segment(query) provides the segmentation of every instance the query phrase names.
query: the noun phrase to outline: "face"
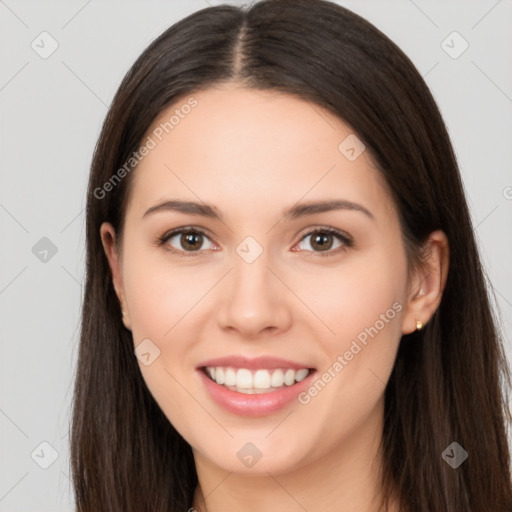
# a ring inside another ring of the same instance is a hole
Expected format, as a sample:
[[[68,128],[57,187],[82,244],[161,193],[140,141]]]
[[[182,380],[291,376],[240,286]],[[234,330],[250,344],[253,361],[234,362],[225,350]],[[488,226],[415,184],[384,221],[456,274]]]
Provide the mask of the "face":
[[[381,427],[384,388],[392,369],[401,333],[406,332],[407,262],[396,209],[367,151],[362,151],[351,129],[339,119],[318,106],[284,94],[225,86],[191,94],[197,103],[165,134],[161,127],[188,99],[165,110],[146,134],[156,143],[134,172],[119,260],[109,252],[117,292],[125,311],[125,325],[132,331],[143,379],[166,416],[199,456],[228,471],[277,474],[312,462],[349,444],[356,434],[366,432],[369,436]],[[338,202],[336,207],[301,208],[307,204]],[[101,234],[107,249],[111,226],[104,223]],[[183,206],[187,202],[198,203],[200,207]],[[253,469],[251,460],[262,456]]]

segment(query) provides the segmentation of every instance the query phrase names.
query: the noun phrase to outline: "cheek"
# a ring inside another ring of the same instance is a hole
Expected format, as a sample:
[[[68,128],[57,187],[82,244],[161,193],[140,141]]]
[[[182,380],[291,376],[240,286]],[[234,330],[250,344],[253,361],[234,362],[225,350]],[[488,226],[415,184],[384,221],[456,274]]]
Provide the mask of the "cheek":
[[[130,312],[134,348],[146,340],[150,340],[151,363],[146,365],[139,359],[139,367],[144,380],[151,394],[171,423],[179,432],[190,432],[191,425],[204,423],[204,411],[191,397],[188,391],[193,365],[190,354],[195,342],[199,338],[192,330],[201,328],[194,321],[194,313],[199,310],[194,307],[211,286],[208,281],[215,282],[218,277],[194,271],[192,266],[186,269],[170,263],[160,256],[155,257],[156,248],[145,252],[135,250],[125,252],[127,256],[124,263],[124,285]]]
[[[401,335],[401,316],[404,309],[400,293],[403,277],[393,270],[393,265],[383,263],[382,259],[376,258],[373,264],[369,261],[361,267],[354,265],[350,272],[344,272],[326,281],[323,294],[316,295],[319,315],[335,333],[326,332],[322,339],[322,348],[326,356],[324,365],[319,370],[317,379],[300,399],[309,417],[317,418],[317,423],[310,428],[318,430],[318,448],[328,449],[333,439],[347,437],[360,430],[370,415],[380,406],[385,387],[391,373]]]
[[[403,303],[403,290],[406,279],[406,261],[404,255],[393,251],[375,251],[353,260],[338,272],[330,272],[327,279],[316,280],[317,287],[313,288],[313,279],[303,282],[302,293],[306,294],[306,289],[315,290],[310,296],[320,317],[332,332],[324,329],[326,334],[322,337],[322,347],[327,357],[319,379],[325,382],[330,391],[324,392],[322,385],[317,385],[325,399],[332,402],[329,408],[334,414],[341,414],[344,408],[364,414],[379,398],[392,370],[401,334],[401,319],[406,307]],[[361,395],[367,400],[360,403]]]
[[[218,280],[218,276],[212,275],[212,271],[206,272],[198,266],[190,266],[173,264],[167,259],[163,249],[154,248],[149,250],[128,253],[124,266],[124,283],[127,300],[129,304],[132,327],[135,342],[144,338],[154,338],[164,341],[171,337],[173,328],[188,315],[193,313],[193,308],[201,298]]]
[[[376,326],[386,339],[391,331],[393,339],[400,331],[400,311],[406,308],[402,305],[406,270],[405,261],[400,254],[388,254],[382,251],[376,251],[352,257],[338,267],[324,268],[313,274],[301,275],[300,279],[296,279],[297,294],[318,318],[319,330],[325,332],[324,338],[331,354],[349,349],[351,341],[358,338],[364,341],[366,331]]]
[[[127,243],[123,268],[125,291],[129,307],[134,347],[149,339],[154,345],[149,345],[154,354],[158,354],[147,367],[139,359],[139,367],[148,388],[160,407],[166,414],[171,413],[169,419],[177,429],[184,428],[187,421],[199,421],[205,413],[199,408],[195,410],[195,403],[185,389],[189,384],[190,377],[195,360],[192,360],[192,352],[197,341],[203,323],[196,321],[197,314],[206,303],[205,296],[223,274],[222,270],[202,269],[200,265],[190,265],[171,263],[161,249],[153,248],[141,251]],[[175,411],[183,411],[185,406],[188,415],[179,414]]]

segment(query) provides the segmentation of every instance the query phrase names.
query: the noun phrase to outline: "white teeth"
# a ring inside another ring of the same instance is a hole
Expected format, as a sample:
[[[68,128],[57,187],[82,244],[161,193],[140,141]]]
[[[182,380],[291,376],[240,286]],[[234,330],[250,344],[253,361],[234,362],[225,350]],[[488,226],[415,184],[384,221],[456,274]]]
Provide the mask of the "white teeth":
[[[237,369],[230,367],[206,367],[206,373],[218,384],[223,385],[231,389],[248,394],[261,393],[263,389],[266,392],[282,388],[284,385],[289,386],[301,381],[309,375],[309,370],[305,368],[297,370],[291,369],[277,369],[273,370],[261,369],[251,371],[248,369]]]
[[[246,389],[253,388],[253,379],[252,375],[250,371],[246,369],[239,369],[236,375],[236,385],[237,387]],[[219,383],[218,381],[217,379],[217,383]]]
[[[284,377],[284,382],[287,386],[291,386],[295,381],[295,370],[291,369],[288,369],[285,374]]]
[[[284,375],[282,370],[281,369],[277,369],[272,373],[271,382],[271,386],[274,387],[279,387],[283,386],[284,382]]]
[[[218,384],[224,384],[225,380],[224,376],[224,372],[223,368],[216,368],[215,373],[215,379]]]
[[[271,380],[269,372],[265,370],[257,370],[254,376],[253,381],[253,387],[257,389],[267,389],[271,387]]]
[[[301,369],[297,371],[296,370],[295,380],[298,382],[302,381],[308,374],[309,372],[309,370],[305,369]]]
[[[226,368],[225,375],[225,380],[224,384],[227,386],[235,386],[236,384],[237,378],[235,370],[232,368]]]

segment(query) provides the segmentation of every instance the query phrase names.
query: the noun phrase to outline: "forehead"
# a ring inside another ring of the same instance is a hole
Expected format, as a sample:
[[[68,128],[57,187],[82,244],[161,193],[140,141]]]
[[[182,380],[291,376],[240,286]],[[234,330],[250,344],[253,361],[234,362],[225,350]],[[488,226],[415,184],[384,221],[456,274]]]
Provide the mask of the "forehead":
[[[340,119],[316,104],[284,93],[247,89],[227,84],[192,93],[169,106],[154,121],[144,137],[145,141],[151,139],[153,148],[142,159],[132,177],[132,194],[140,208],[151,206],[153,202],[169,196],[235,205],[240,202],[247,208],[260,207],[275,202],[292,204],[303,198],[312,200],[318,197],[333,199],[338,197],[370,203],[382,197],[385,186],[379,171],[375,167],[367,151],[352,161],[342,152],[346,140],[352,141],[355,136],[352,129]]]

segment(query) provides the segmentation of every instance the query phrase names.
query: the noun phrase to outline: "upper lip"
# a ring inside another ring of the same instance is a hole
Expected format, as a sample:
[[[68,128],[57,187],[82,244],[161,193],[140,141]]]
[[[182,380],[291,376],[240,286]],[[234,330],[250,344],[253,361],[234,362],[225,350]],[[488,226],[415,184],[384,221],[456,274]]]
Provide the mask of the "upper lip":
[[[301,369],[313,369],[310,365],[297,362],[280,358],[266,356],[262,356],[254,358],[249,358],[238,355],[232,355],[234,356],[229,356],[206,360],[197,365],[198,369],[206,367],[226,367],[252,369],[276,369],[280,368]]]

